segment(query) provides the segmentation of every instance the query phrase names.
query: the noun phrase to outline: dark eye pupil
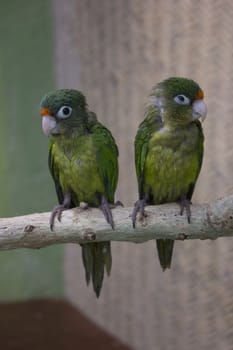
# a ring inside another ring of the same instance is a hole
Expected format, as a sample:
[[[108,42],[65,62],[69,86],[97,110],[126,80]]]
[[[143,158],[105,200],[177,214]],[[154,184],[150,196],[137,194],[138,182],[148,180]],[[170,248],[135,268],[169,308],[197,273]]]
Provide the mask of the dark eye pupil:
[[[63,108],[63,113],[64,115],[68,115],[70,113],[70,109],[68,107],[64,107],[66,108]]]
[[[180,97],[178,97],[181,102],[184,102],[185,100],[184,96],[180,95],[178,96]]]

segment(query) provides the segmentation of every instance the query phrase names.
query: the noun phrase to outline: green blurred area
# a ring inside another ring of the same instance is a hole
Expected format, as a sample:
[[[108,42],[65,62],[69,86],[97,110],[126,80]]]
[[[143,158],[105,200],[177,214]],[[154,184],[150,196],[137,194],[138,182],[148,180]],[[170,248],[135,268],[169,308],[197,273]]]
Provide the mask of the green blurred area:
[[[1,0],[0,5],[0,199],[0,217],[12,216],[50,210],[56,202],[54,187],[48,171],[47,163],[48,141],[42,133],[41,126],[41,119],[39,115],[39,102],[43,95],[54,87],[52,18],[50,0],[37,0],[5,1]],[[58,245],[38,250],[20,250],[0,252],[0,301],[63,295],[63,246]]]

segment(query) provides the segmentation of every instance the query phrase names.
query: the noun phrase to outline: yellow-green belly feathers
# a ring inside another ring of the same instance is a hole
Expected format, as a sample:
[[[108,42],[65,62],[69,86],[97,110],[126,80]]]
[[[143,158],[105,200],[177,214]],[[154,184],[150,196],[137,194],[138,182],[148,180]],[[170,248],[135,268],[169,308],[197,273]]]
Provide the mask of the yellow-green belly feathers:
[[[178,135],[169,135],[169,132],[164,131],[154,133],[149,143],[149,148],[145,163],[144,174],[143,192],[149,194],[153,204],[176,201],[183,195],[187,194],[192,184],[194,185],[200,170],[200,157],[197,150],[198,146],[198,130],[193,129],[191,134],[190,132],[190,138],[188,131]]]
[[[63,194],[70,191],[76,195],[72,199],[77,206],[81,201],[86,202],[90,205],[97,206],[99,205],[100,197],[99,195],[105,193],[104,189],[104,185],[99,174],[99,167],[96,158],[96,152],[91,135],[84,135],[86,136],[81,136],[75,139],[67,140],[62,140],[62,142],[57,142],[53,144],[52,152],[54,159],[54,164],[57,170],[59,178],[59,182],[62,189]]]

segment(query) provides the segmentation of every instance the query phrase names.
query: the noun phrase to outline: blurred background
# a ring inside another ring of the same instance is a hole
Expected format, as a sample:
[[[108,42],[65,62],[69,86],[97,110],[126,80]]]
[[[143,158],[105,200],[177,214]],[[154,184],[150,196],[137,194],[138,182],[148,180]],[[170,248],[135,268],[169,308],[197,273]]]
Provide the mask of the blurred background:
[[[143,107],[152,86],[170,76],[182,76],[194,79],[203,88],[209,113],[204,124],[205,140],[205,155],[201,173],[195,191],[193,202],[205,202],[214,200],[232,192],[233,148],[232,104],[233,92],[232,66],[233,58],[233,4],[227,0],[198,1],[184,0],[65,0],[35,0],[7,1],[0,0],[0,174],[0,216],[12,216],[50,210],[56,202],[54,187],[47,168],[47,152],[48,140],[42,135],[38,104],[44,94],[54,88],[78,88],[85,94],[90,108],[96,112],[100,121],[110,128],[118,143],[120,154],[120,173],[119,184],[116,198],[131,206],[137,198],[136,178],[134,174],[133,141],[139,123],[143,118]],[[190,349],[232,349],[233,333],[233,276],[232,272],[233,240],[228,237],[211,242],[205,241],[177,242],[175,246],[172,269],[163,273],[160,268],[153,241],[143,244],[113,243],[113,266],[111,278],[105,279],[100,299],[96,299],[92,289],[86,287],[80,249],[78,245],[54,246],[35,251],[25,249],[0,253],[0,301],[5,302],[19,302],[37,299],[65,299],[95,323],[133,349],[183,350]],[[95,343],[95,349],[106,349]]]

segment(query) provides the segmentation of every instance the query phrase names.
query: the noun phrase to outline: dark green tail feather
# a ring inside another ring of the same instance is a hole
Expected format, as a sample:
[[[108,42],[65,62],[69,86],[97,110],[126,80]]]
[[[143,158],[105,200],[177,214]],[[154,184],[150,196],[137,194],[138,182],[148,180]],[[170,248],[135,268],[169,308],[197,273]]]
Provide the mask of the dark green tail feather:
[[[92,245],[82,244],[81,243],[82,253],[82,258],[85,269],[85,276],[87,285],[89,285],[91,277],[91,273],[93,264],[93,260]]]
[[[172,255],[173,254],[174,240],[166,239],[158,239],[160,240],[156,240],[157,248],[160,264],[163,270],[167,270],[166,269],[171,267]]]
[[[82,254],[83,262],[85,269],[86,278],[87,286],[92,278],[93,288],[97,297],[99,297],[104,277],[104,268],[106,268],[107,275],[110,275],[111,268],[112,262],[111,251],[111,247],[110,242],[103,242],[99,243],[94,243],[82,244]]]

